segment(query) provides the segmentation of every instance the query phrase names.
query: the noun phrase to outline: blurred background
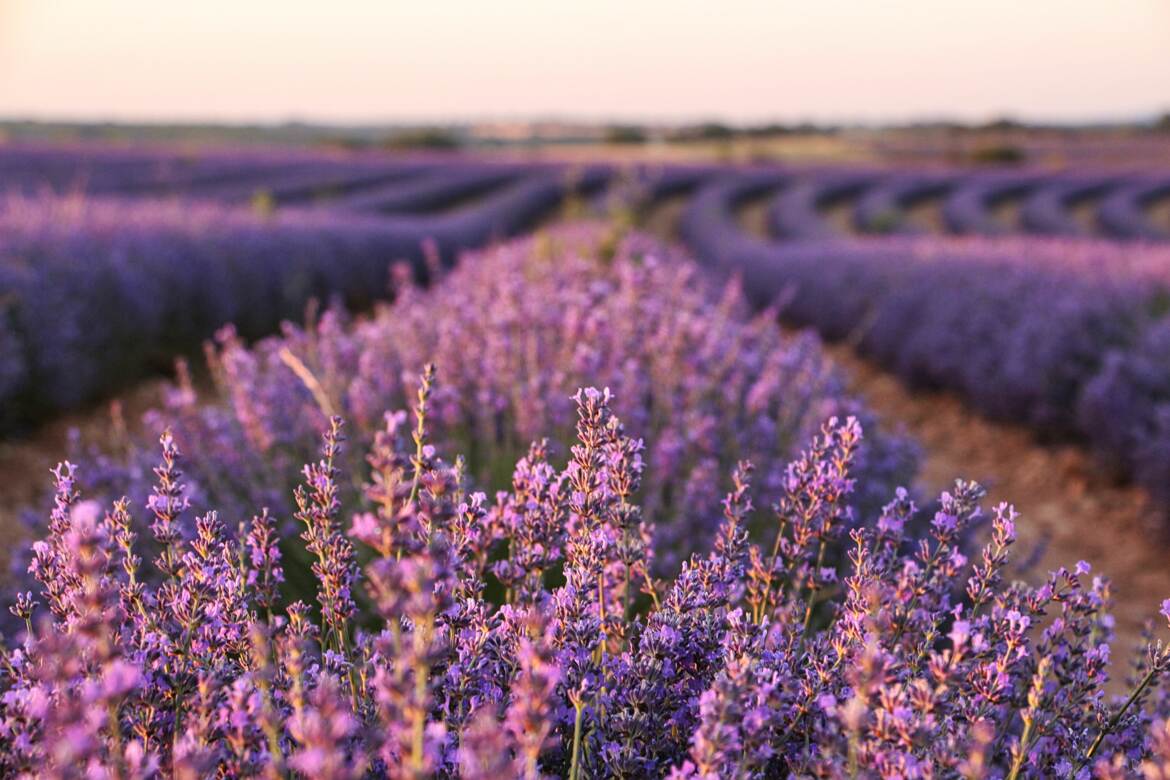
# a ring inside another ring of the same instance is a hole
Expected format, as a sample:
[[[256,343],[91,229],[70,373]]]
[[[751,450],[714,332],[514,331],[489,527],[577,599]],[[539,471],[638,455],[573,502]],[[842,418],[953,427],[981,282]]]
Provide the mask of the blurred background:
[[[523,1],[415,3],[344,0],[335,3],[213,0],[197,4],[161,4],[143,0],[0,0],[0,133],[15,139],[31,137],[272,142],[356,146],[578,146],[602,143],[643,144],[659,155],[662,146],[681,141],[715,141],[706,153],[814,157],[867,156],[875,127],[933,136],[960,128],[1079,127],[1108,133],[1167,126],[1170,97],[1170,5],[1160,0],[935,1],[931,0],[779,2],[636,2],[544,3]]]

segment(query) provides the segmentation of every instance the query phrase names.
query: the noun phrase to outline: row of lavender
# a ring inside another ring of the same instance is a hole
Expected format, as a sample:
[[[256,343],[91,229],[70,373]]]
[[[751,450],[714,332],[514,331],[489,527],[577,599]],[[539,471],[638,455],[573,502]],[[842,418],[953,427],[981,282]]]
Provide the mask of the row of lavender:
[[[597,166],[578,173],[571,184],[562,170],[518,164],[454,163],[437,158],[396,159],[252,152],[191,157],[133,151],[17,149],[0,154],[0,175],[10,186],[65,192],[81,188],[100,196],[10,199],[0,216],[0,428],[12,428],[100,395],[191,348],[228,321],[246,338],[264,335],[283,318],[299,318],[306,299],[334,295],[359,308],[387,293],[385,270],[392,260],[408,258],[422,271],[424,242],[431,238],[444,261],[458,250],[529,227],[570,189],[598,193],[607,177],[618,181],[608,194],[652,203],[716,182],[692,201],[685,233],[700,255],[721,264],[759,266],[751,290],[761,304],[786,288],[797,291],[788,313],[834,337],[861,335],[867,350],[911,379],[959,389],[990,413],[1035,424],[1044,430],[1086,437],[1122,471],[1161,491],[1170,455],[1170,373],[1164,369],[1170,328],[1162,323],[1165,298],[1164,251],[1144,247],[1031,240],[989,244],[908,238],[845,243],[825,207],[852,198],[858,223],[906,233],[913,226],[894,217],[916,198],[950,191],[942,216],[956,230],[994,235],[1005,228],[991,213],[1001,199],[1027,196],[1020,222],[1039,232],[1078,235],[1086,228],[1069,210],[1086,197],[1103,196],[1101,209],[1142,228],[1119,235],[1152,235],[1156,227],[1142,205],[1159,194],[1163,179],[1050,176],[1033,173],[897,175],[868,172],[753,172],[677,167],[627,177]],[[737,204],[761,195],[771,197],[767,222],[779,245],[745,235],[730,217]]]
[[[783,297],[786,317],[794,323],[814,326],[831,339],[852,339],[866,353],[912,382],[960,391],[977,408],[996,417],[1028,423],[1049,434],[1083,438],[1123,473],[1135,477],[1165,500],[1170,496],[1170,321],[1166,317],[1170,295],[1170,246],[1031,238],[965,239],[934,237],[783,242],[755,236],[737,221],[737,206],[776,185],[774,174],[722,178],[706,187],[690,201],[680,229],[697,254],[719,268],[743,274],[748,291],[759,304]]]
[[[980,172],[945,170],[839,168],[789,171],[776,179],[776,195],[769,209],[769,224],[777,237],[795,239],[821,238],[846,232],[914,234],[931,228],[906,214],[925,201],[941,200],[941,229],[958,234],[995,235],[1017,232],[1065,236],[1155,240],[1170,239],[1170,224],[1153,213],[1170,200],[1170,175],[1110,170],[1053,172],[1038,169]],[[517,172],[506,166],[450,166],[450,157],[417,155],[405,158],[256,150],[194,154],[95,147],[17,147],[0,149],[0,191],[63,192],[144,197],[175,196],[241,204],[263,193],[278,203],[318,203],[345,210],[410,211],[442,206],[456,196],[445,189],[449,187],[467,198],[504,183]],[[826,220],[821,213],[826,207],[848,205],[849,226]],[[402,181],[411,178],[433,193],[430,201],[420,193],[399,192]],[[658,175],[673,176],[680,170],[715,174],[721,169],[667,169]],[[1011,203],[1019,214],[1007,220],[1002,210]]]
[[[768,205],[768,226],[774,237],[793,240],[836,238],[851,234],[881,234],[910,235],[945,232],[958,235],[993,236],[1026,233],[1046,236],[1091,237],[1131,240],[1170,240],[1170,221],[1157,218],[1158,203],[1170,203],[1170,175],[1013,172],[979,173],[831,170],[812,173],[777,175],[773,187],[778,192]],[[938,224],[910,216],[919,205],[938,202]],[[825,217],[826,210],[845,208],[849,216],[843,224]]]
[[[925,513],[896,485],[908,463],[904,442],[865,431],[857,418],[830,418],[801,453],[825,415],[858,412],[807,337],[786,343],[769,312],[750,319],[734,284],[719,297],[693,265],[636,236],[620,240],[578,228],[472,257],[430,292],[411,289],[368,321],[349,326],[341,311],[248,350],[226,332],[212,361],[220,392],[209,406],[197,406],[181,384],[159,421],[171,422],[153,478],[142,477],[139,447],[109,455],[92,496],[138,494],[104,505],[78,492],[90,475],[62,465],[47,535],[32,552],[38,592],[20,595],[12,611],[23,623],[0,654],[0,772],[9,777],[178,777],[747,778],[780,777],[1157,778],[1170,771],[1170,700],[1163,682],[1170,654],[1156,643],[1137,659],[1127,696],[1109,697],[1109,590],[1083,561],[1029,586],[1007,584],[1016,517],[1006,504],[983,521],[980,487],[962,481]],[[325,440],[297,480],[292,473],[319,424]],[[612,389],[566,390],[587,375],[612,382]]]
[[[30,160],[0,154],[0,181],[25,190],[0,202],[0,430],[9,430],[98,397],[193,348],[229,321],[249,338],[271,333],[283,319],[299,319],[308,300],[336,296],[356,308],[388,295],[388,269],[393,261],[410,260],[421,277],[430,246],[437,262],[450,262],[460,250],[520,232],[554,211],[570,190],[593,191],[608,177],[602,168],[589,168],[571,175],[559,167],[504,164],[303,160],[253,155],[212,157],[187,163],[107,152],[97,163],[50,166],[52,155],[26,153]],[[67,193],[83,185],[89,194]],[[160,197],[175,190],[182,198]]]

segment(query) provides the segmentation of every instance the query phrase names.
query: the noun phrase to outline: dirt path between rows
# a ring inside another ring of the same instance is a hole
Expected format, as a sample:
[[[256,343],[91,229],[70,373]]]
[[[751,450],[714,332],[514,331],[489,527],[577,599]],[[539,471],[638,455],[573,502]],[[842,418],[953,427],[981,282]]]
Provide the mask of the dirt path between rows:
[[[1098,470],[1084,451],[1074,445],[1048,446],[1038,444],[1026,428],[989,421],[965,407],[957,397],[944,393],[911,391],[894,376],[861,359],[848,346],[830,345],[828,350],[843,369],[853,392],[861,397],[887,426],[901,426],[924,447],[919,486],[932,494],[948,488],[957,476],[978,481],[989,489],[989,507],[1003,500],[1014,504],[1021,516],[1017,524],[1021,550],[1015,554],[1019,559],[1036,544],[1045,544],[1036,572],[1036,577],[1061,565],[1070,566],[1083,559],[1111,580],[1119,646],[1115,648],[1114,661],[1127,661],[1138,642],[1143,621],[1157,618],[1161,601],[1170,595],[1170,542],[1142,489],[1117,485]],[[1120,677],[1124,667],[1119,667],[1113,676]]]

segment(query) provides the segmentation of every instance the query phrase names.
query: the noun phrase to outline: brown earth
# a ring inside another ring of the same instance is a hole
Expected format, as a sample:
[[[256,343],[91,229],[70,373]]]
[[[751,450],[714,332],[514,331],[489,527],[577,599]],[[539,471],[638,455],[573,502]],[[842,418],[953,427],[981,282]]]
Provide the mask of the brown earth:
[[[87,441],[99,441],[126,434],[127,427],[137,428],[142,414],[161,403],[164,380],[149,380],[124,393],[121,399],[63,416],[24,437],[0,441],[0,528],[0,583],[8,569],[10,553],[15,545],[25,538],[27,532],[20,520],[23,509],[44,499],[52,484],[51,468],[66,458],[69,447],[70,431],[75,430]],[[0,592],[0,608],[6,608],[7,594]]]

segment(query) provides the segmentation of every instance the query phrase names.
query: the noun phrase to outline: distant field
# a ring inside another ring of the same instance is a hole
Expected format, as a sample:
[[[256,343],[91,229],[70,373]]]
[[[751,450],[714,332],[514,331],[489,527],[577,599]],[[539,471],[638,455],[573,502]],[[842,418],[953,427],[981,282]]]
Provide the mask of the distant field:
[[[420,279],[453,262],[461,251],[526,231],[564,213],[650,224],[662,235],[678,236],[715,268],[746,274],[756,304],[785,298],[784,317],[850,342],[912,382],[957,390],[987,414],[1032,425],[1043,434],[1088,442],[1115,469],[1170,497],[1163,475],[1170,462],[1170,427],[1159,422],[1170,399],[1170,371],[1159,369],[1170,329],[1170,167],[1136,166],[1170,147],[1161,135],[1024,133],[858,133],[642,146],[557,146],[526,155],[391,154],[257,148],[234,151],[19,143],[0,147],[0,344],[0,427],[19,431],[159,372],[228,322],[249,338],[268,334],[314,299],[338,299],[357,311],[390,294],[390,265],[404,261]],[[973,150],[1010,147],[1024,151],[1017,166],[973,165]]]

